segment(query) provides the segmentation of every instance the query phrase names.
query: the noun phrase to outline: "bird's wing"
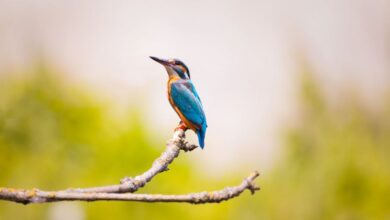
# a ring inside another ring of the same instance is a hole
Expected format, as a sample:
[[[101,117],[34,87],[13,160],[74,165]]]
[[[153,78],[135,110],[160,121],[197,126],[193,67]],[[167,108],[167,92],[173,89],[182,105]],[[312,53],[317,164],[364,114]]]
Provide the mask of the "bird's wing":
[[[183,115],[191,122],[197,125],[202,126],[206,126],[206,119],[200,99],[191,81],[187,80],[188,81],[178,81],[171,84],[171,96],[174,103],[178,108]]]

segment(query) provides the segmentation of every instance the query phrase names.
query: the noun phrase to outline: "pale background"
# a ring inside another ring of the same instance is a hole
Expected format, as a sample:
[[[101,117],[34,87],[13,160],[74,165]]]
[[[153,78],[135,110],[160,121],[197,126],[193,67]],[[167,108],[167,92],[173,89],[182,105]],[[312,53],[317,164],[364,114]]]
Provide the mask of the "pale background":
[[[201,170],[207,170],[207,174],[227,175],[224,169],[228,167],[251,170],[255,167],[263,171],[272,165],[273,158],[278,155],[278,138],[281,134],[280,127],[296,121],[297,75],[302,62],[309,62],[330,99],[346,88],[355,88],[358,93],[374,110],[379,103],[377,97],[389,90],[390,74],[390,2],[385,0],[380,1],[346,0],[317,1],[305,0],[291,2],[287,0],[271,1],[183,1],[176,0],[156,1],[97,1],[1,0],[0,5],[0,72],[12,72],[16,74],[36,62],[37,54],[62,70],[73,83],[92,88],[104,98],[115,100],[117,112],[124,106],[140,103],[146,107],[145,115],[151,128],[168,139],[178,119],[166,100],[166,74],[161,66],[149,59],[149,55],[180,58],[189,66],[193,80],[203,101],[209,124],[205,150],[194,153],[191,157]]]

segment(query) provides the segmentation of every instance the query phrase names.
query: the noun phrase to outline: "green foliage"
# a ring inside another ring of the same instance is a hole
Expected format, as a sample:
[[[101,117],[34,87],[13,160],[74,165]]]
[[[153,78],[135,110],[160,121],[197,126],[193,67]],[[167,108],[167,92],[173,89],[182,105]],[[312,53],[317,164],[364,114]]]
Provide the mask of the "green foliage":
[[[110,105],[69,84],[62,83],[61,79],[47,69],[42,67],[36,69],[29,79],[23,81],[7,79],[1,82],[0,107],[0,185],[18,188],[29,188],[38,187],[49,190],[62,189],[70,186],[77,187],[83,187],[110,184],[114,183],[124,176],[135,175],[147,169],[158,155],[164,148],[165,141],[150,133],[142,123],[142,116],[141,111],[134,108],[125,116],[118,119],[108,112]],[[148,206],[144,204],[124,203],[107,203],[103,202],[92,205],[81,203],[86,211],[86,217],[90,219],[107,219],[107,216],[116,217],[130,217],[153,216],[174,213],[173,209],[168,207],[158,213],[158,206]],[[0,206],[0,219],[45,219],[51,204],[24,207],[19,205],[2,202]],[[172,192],[188,183],[185,179],[177,180],[190,174],[187,162],[181,162],[178,177],[170,174],[170,179],[164,178],[167,182],[155,181],[162,185],[151,185],[149,191],[157,191],[161,188],[171,188]],[[158,150],[155,146],[162,146]]]
[[[357,101],[347,95],[339,107],[333,107],[326,103],[324,98],[315,83],[306,74],[302,86],[302,110],[299,124],[287,132],[285,145],[282,158],[276,165],[272,172],[264,174],[263,189],[257,199],[257,203],[248,200],[245,209],[249,212],[257,213],[257,217],[265,219],[390,219],[390,212],[388,208],[390,191],[390,123],[389,111],[373,115]],[[236,215],[239,216],[242,210]]]
[[[124,115],[114,115],[112,110],[115,106],[96,97],[84,90],[72,85],[61,77],[58,73],[44,67],[38,67],[31,74],[26,74],[24,80],[8,78],[0,80],[1,93],[0,102],[0,187],[31,188],[37,187],[47,190],[56,190],[71,187],[86,187],[113,184],[125,176],[134,176],[146,170],[165,148],[166,139],[150,132],[144,124],[141,106],[134,106]],[[228,216],[231,209],[239,203],[238,200],[220,205],[194,206],[187,204],[150,204],[127,202],[115,202],[71,203],[78,208],[75,212],[81,209],[85,219],[200,219],[214,219]],[[217,184],[191,169],[187,159],[189,155],[183,154],[170,167],[171,171],[159,175],[144,189],[140,189],[139,193],[188,193],[197,191],[212,190],[231,184],[236,184],[242,177],[231,182],[221,181]],[[65,203],[32,205],[26,206],[0,201],[0,219],[49,219],[53,210]],[[62,215],[67,219],[67,211],[63,211]]]
[[[288,130],[281,156],[275,163],[274,168],[268,172],[263,172],[259,180],[262,190],[254,196],[245,195],[225,203],[194,206],[186,204],[148,204],[125,202],[72,203],[85,212],[85,219],[355,219],[389,219],[390,189],[390,147],[390,102],[384,105],[384,110],[376,114],[369,113],[356,99],[347,96],[339,108],[332,107],[326,102],[317,86],[309,77],[305,77],[302,86],[302,106],[299,124]],[[71,187],[84,187],[111,184],[125,176],[132,176],[146,170],[163,149],[166,140],[149,131],[143,123],[142,107],[132,107],[126,115],[117,117],[111,113],[112,105],[69,83],[47,68],[39,67],[26,80],[0,80],[0,186],[23,188],[38,187],[44,189],[53,190]],[[183,155],[170,167],[172,171],[161,174],[139,192],[164,193],[183,193],[216,189],[237,183],[243,176],[229,176],[229,180],[222,180],[218,183],[205,179],[204,175],[194,172],[187,160],[187,156]],[[56,203],[25,206],[7,202],[0,202],[0,219],[48,219]]]

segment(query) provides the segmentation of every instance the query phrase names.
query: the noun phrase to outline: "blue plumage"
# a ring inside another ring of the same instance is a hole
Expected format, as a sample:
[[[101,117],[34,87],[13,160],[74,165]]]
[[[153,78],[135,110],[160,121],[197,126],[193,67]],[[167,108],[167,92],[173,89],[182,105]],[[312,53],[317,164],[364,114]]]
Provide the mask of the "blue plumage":
[[[197,127],[196,132],[199,140],[199,144],[203,149],[204,145],[204,141],[207,125],[206,118],[203,109],[203,107],[198,94],[195,88],[190,80],[178,80],[170,84],[171,88],[171,96],[173,101],[175,105],[180,111],[188,121],[189,121]]]
[[[201,125],[206,122],[205,116],[203,110],[201,102],[199,98],[194,91],[193,85],[190,80],[186,81],[182,80],[179,80],[171,84],[171,96],[175,104],[187,119],[193,123],[197,125]]]

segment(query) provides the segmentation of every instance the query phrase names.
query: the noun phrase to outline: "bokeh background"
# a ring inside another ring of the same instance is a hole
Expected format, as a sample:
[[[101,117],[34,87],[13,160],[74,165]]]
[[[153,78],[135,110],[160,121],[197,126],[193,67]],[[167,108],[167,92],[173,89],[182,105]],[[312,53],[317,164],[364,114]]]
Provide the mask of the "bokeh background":
[[[148,168],[164,147],[178,121],[166,98],[166,72],[161,66],[149,59],[149,55],[180,58],[189,66],[193,80],[203,101],[209,124],[205,149],[183,155],[175,161],[170,171],[157,176],[141,193],[184,193],[216,189],[237,184],[252,170],[259,170],[262,176],[258,181],[263,190],[252,196],[247,193],[233,200],[219,204],[193,206],[188,204],[146,204],[126,202],[62,203],[25,206],[0,201],[0,219],[47,219],[51,220],[74,219],[360,219],[390,219],[390,20],[390,2],[386,0],[277,1],[181,1],[175,0],[147,1],[1,0],[0,8],[0,185],[5,187],[55,189],[113,184],[125,176],[134,176]],[[189,134],[190,141],[197,143],[194,134]]]

